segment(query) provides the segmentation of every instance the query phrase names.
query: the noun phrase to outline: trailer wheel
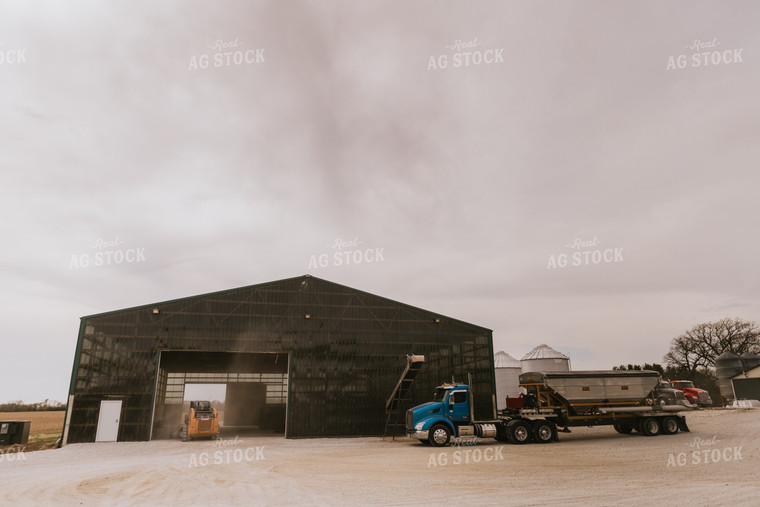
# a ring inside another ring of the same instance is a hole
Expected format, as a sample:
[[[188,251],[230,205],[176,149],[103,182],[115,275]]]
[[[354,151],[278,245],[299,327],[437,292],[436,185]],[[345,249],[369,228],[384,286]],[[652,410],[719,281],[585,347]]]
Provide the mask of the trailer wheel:
[[[507,428],[507,435],[510,443],[517,444],[523,444],[529,442],[531,438],[531,427],[528,422],[521,420],[513,420],[508,423]]]
[[[632,425],[622,424],[617,424],[613,425],[614,429],[619,433],[624,434],[630,434],[633,430],[634,429]]]
[[[678,422],[673,416],[669,416],[662,419],[660,426],[661,426],[662,433],[668,435],[677,433],[679,429]]]
[[[541,443],[550,443],[553,439],[554,433],[554,429],[551,423],[545,420],[539,420],[534,422],[533,423],[533,436],[536,442]]]
[[[657,436],[660,432],[660,425],[658,420],[652,417],[648,417],[641,422],[641,426],[643,434],[647,436]]]
[[[440,447],[444,446],[450,442],[451,432],[448,427],[442,424],[437,424],[432,427],[429,433],[429,443],[436,447]]]

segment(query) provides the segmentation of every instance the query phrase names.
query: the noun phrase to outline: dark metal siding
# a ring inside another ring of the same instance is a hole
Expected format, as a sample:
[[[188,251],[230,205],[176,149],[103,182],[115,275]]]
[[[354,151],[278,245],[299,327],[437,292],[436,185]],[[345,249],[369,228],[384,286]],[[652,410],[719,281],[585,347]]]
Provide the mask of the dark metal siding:
[[[734,379],[732,380],[734,388],[736,399],[760,399],[760,378],[750,378],[748,379]]]

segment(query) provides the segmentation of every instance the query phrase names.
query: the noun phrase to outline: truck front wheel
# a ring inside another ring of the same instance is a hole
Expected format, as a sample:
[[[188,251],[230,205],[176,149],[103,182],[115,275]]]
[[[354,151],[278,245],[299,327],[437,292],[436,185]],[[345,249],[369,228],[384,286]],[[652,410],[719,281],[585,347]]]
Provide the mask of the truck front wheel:
[[[508,423],[507,428],[507,433],[510,443],[517,444],[524,444],[530,441],[532,431],[529,423],[521,420],[513,420]]]
[[[641,424],[642,433],[647,436],[657,436],[660,432],[660,425],[657,419],[649,417],[643,420]]]
[[[440,447],[444,446],[448,444],[451,436],[451,432],[447,426],[441,424],[437,424],[432,427],[429,432],[428,440],[433,446]]]

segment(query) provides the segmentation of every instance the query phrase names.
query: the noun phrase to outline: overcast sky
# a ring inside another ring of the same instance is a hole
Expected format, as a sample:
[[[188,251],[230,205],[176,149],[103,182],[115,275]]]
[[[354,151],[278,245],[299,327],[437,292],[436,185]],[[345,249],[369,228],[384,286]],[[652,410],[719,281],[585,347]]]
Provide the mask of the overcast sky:
[[[81,316],[133,306],[309,274],[493,329],[494,348],[519,358],[541,342],[569,355],[574,369],[607,369],[621,363],[661,362],[671,339],[698,323],[729,317],[757,320],[760,309],[757,224],[760,145],[758,2],[630,1],[507,2],[409,1],[28,2],[2,0],[0,20],[0,210],[0,298],[4,331],[0,338],[0,400],[65,400]]]

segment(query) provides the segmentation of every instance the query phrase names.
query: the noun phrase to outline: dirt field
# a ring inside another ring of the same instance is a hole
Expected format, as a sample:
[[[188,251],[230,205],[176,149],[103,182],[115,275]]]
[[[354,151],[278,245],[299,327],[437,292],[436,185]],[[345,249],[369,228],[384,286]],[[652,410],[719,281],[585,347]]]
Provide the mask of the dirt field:
[[[29,442],[26,448],[28,450],[35,450],[45,448],[52,448],[61,435],[64,419],[65,411],[35,411],[31,412],[0,412],[0,420],[31,420]]]
[[[65,413],[65,411],[36,411],[32,412],[0,412],[0,420],[27,420],[31,421],[30,434],[49,434],[54,433],[59,436],[62,430]]]
[[[618,435],[610,427],[574,429],[572,434],[560,434],[560,442],[517,446],[484,439],[473,446],[431,448],[409,440],[384,441],[379,438],[289,440],[278,437],[246,437],[219,442],[201,441],[187,442],[169,441],[69,445],[62,449],[20,454],[0,461],[0,504],[75,505],[221,505],[418,505],[435,503],[493,505],[758,505],[760,501],[760,444],[760,410],[710,410],[687,414],[691,432],[668,436]]]

